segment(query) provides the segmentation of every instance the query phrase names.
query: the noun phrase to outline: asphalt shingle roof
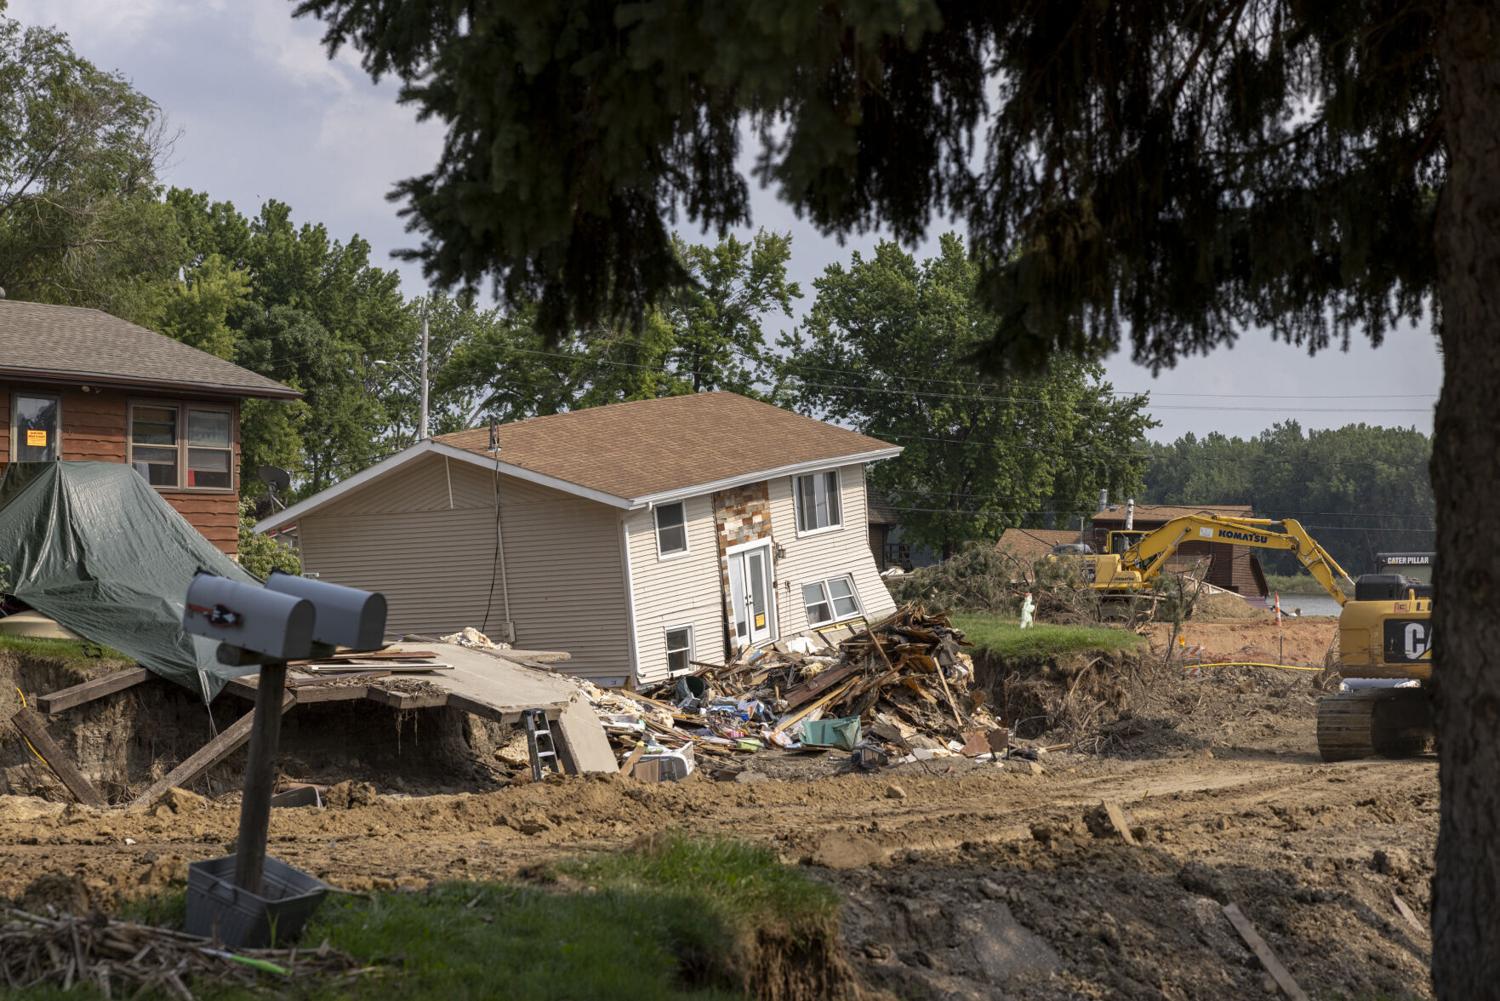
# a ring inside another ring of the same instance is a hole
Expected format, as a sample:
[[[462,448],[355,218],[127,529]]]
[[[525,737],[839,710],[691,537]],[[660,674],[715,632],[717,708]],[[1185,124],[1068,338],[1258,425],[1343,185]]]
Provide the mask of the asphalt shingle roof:
[[[90,383],[197,390],[233,397],[296,398],[302,394],[273,380],[151,330],[94,309],[0,299],[0,377],[64,379]]]
[[[712,392],[607,405],[498,425],[500,461],[620,498],[636,499],[799,464],[864,456],[878,452],[894,454],[895,445],[729,392]],[[488,426],[436,437],[438,442],[490,457]]]

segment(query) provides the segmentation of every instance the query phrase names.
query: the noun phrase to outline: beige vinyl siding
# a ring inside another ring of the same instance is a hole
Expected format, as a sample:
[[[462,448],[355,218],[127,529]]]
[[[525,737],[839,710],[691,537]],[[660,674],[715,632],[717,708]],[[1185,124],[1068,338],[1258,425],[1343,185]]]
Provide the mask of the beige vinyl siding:
[[[628,609],[619,541],[620,513],[603,505],[505,476],[500,483],[505,580],[494,579],[495,523],[493,473],[472,464],[431,455],[365,485],[302,519],[299,526],[306,570],[332,582],[381,591],[389,603],[387,633],[443,633],[482,624],[488,606],[492,633],[505,618],[506,590],[519,648],[565,650],[573,656],[564,669],[585,676],[623,679],[629,675]]]
[[[780,636],[786,638],[808,629],[801,585],[841,575],[852,575],[863,614],[872,621],[893,611],[896,606],[879,574],[868,542],[864,466],[856,464],[839,468],[842,528],[797,537],[793,477],[784,477],[768,482],[774,538],[785,550],[785,556],[776,562],[775,573],[777,585]]]
[[[693,659],[703,663],[722,664],[724,660],[724,616],[718,549],[710,495],[701,495],[684,501],[689,552],[658,558],[654,513],[648,510],[633,511],[625,520],[634,588],[639,683],[647,684],[667,677],[665,630],[685,625],[693,626]]]

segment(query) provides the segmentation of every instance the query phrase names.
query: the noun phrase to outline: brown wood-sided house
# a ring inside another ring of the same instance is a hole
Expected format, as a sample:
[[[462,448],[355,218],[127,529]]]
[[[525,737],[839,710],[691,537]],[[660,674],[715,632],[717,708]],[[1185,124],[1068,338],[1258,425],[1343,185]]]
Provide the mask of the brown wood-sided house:
[[[11,462],[85,460],[125,463],[132,466],[205,537],[230,556],[238,551],[239,404],[247,398],[294,399],[302,395],[291,388],[161,334],[94,309],[0,300],[0,472]]]

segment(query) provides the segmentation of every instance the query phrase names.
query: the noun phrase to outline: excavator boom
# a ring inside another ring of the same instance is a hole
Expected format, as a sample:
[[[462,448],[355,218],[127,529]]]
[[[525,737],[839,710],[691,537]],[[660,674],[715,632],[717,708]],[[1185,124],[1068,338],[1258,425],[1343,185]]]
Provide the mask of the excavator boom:
[[[1353,582],[1336,560],[1295,519],[1231,518],[1206,513],[1175,518],[1138,539],[1122,553],[1095,557],[1093,587],[1098,590],[1136,590],[1150,585],[1183,543],[1190,541],[1216,542],[1290,552],[1341,606],[1353,595]]]

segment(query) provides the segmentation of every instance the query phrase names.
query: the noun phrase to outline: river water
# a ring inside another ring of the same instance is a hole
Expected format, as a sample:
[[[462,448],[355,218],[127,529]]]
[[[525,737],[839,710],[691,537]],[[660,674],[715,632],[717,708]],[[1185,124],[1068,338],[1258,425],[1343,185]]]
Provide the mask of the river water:
[[[1336,600],[1325,594],[1284,594],[1281,598],[1281,605],[1284,615],[1290,614],[1296,609],[1300,609],[1300,614],[1306,616],[1336,616],[1340,614],[1341,608]],[[1270,599],[1266,602],[1269,606]]]

